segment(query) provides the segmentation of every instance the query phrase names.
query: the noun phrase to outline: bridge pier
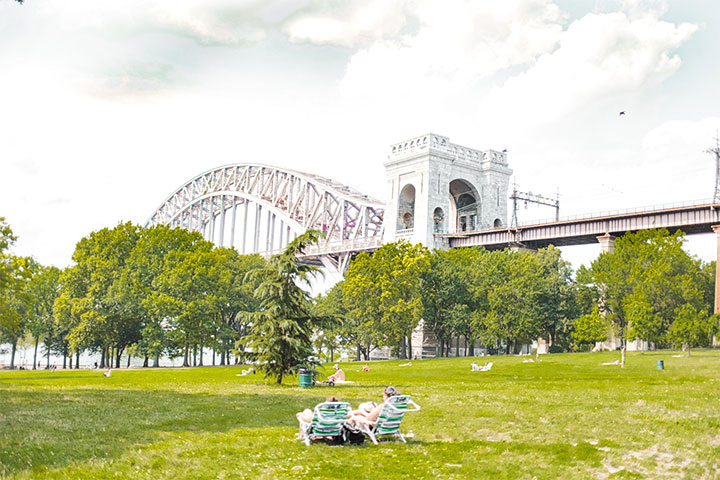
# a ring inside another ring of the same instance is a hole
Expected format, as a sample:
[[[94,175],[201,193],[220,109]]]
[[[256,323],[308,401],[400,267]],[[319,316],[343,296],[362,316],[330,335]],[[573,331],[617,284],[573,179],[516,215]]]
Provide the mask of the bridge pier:
[[[714,225],[710,228],[712,228],[716,235],[717,248],[716,253],[716,274],[715,283],[714,306],[714,314],[720,314],[720,225]],[[720,341],[718,341],[717,335],[714,335],[712,342],[713,347],[720,346]]]
[[[605,233],[604,235],[596,237],[600,245],[601,249],[601,253],[612,253],[614,250],[614,242],[616,238],[608,233]]]
[[[515,252],[526,252],[537,253],[538,250],[518,242],[512,242],[514,243],[510,243],[508,247],[510,251]]]

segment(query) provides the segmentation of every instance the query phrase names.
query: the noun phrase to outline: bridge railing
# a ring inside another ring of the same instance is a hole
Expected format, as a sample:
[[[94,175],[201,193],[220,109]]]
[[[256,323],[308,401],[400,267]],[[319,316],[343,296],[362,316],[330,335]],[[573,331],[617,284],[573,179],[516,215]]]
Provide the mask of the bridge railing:
[[[704,199],[700,200],[693,200],[689,201],[672,203],[638,207],[585,214],[581,214],[569,216],[563,216],[556,220],[555,218],[544,219],[523,221],[518,223],[519,227],[550,223],[557,223],[565,221],[572,221],[584,219],[589,219],[619,215],[664,210],[687,207],[717,204],[713,199]]]

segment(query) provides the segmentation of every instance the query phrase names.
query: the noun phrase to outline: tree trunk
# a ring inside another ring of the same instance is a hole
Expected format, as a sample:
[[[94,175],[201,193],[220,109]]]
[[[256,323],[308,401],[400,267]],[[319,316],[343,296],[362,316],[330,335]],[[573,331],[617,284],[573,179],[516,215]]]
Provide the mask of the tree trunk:
[[[412,359],[413,356],[412,341],[411,335],[407,337],[408,353],[408,358]]]
[[[67,365],[67,352],[65,351],[63,351],[63,369],[65,369]]]
[[[212,366],[215,366],[216,362],[215,358],[216,356],[215,348],[213,345],[212,352]]]
[[[48,345],[46,345],[47,357],[47,363],[46,367],[49,371],[50,367],[50,349]]]
[[[127,366],[125,367],[129,369],[130,368],[131,360],[131,356],[132,355],[128,354]]]
[[[39,334],[36,338],[34,351],[33,364],[33,370],[36,370],[37,368],[37,356],[39,341]]]
[[[455,357],[459,357],[460,355],[460,351],[459,349],[460,345],[460,341],[459,337],[460,336],[456,337],[456,353]]]
[[[334,361],[334,350],[331,346],[330,349],[330,358],[332,364]]]
[[[203,357],[203,350],[204,348],[202,344],[199,347],[199,366],[204,366]]]
[[[361,359],[361,345],[358,343],[356,347],[356,361],[360,361]]]
[[[116,362],[115,360],[116,367],[114,367],[119,369],[120,367],[121,356],[124,349],[124,348],[118,347],[116,349]]]
[[[474,353],[474,345],[475,341],[474,339],[470,339],[469,341],[468,339],[468,356],[473,357],[471,356],[475,356]],[[466,339],[467,341],[467,336]]]
[[[17,340],[15,340],[12,344],[11,358],[10,363],[10,368],[11,370],[15,368],[14,359],[15,361],[15,356],[17,348]]]
[[[71,352],[68,356],[69,358],[69,369],[72,370],[73,368],[73,357]]]
[[[76,369],[79,369],[80,367],[80,351],[78,350],[76,354]]]
[[[99,368],[102,369],[106,368],[105,367],[105,348],[103,345],[101,352],[101,356]]]
[[[189,347],[188,336],[186,333],[185,337],[184,348],[184,354],[183,367],[189,367]]]
[[[143,368],[147,368],[149,364],[149,356],[147,355],[144,356]]]
[[[153,368],[157,368],[160,367],[160,356],[161,355],[157,354],[154,356],[153,363]]]
[[[687,356],[689,357],[690,356],[690,352],[691,348],[689,343],[688,345],[688,352]]]
[[[281,372],[278,376],[277,383],[278,385],[282,384],[282,382],[283,376]]]

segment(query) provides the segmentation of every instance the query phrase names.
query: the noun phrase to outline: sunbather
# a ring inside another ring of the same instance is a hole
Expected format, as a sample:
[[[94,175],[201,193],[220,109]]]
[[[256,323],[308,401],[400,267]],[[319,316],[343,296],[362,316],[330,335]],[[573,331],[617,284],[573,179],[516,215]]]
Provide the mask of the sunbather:
[[[359,409],[351,412],[351,416],[348,422],[351,425],[357,428],[365,424],[371,424],[376,422],[385,402],[390,398],[397,395],[400,395],[400,392],[396,390],[394,386],[386,386],[383,392],[383,403],[377,404],[373,402],[368,402],[361,404]]]
[[[345,375],[344,371],[340,368],[338,364],[336,364],[332,367],[335,369],[335,374],[328,376],[328,381],[339,382],[344,382],[345,380]]]
[[[296,416],[299,421],[308,423],[312,421],[313,417],[313,410],[309,409],[306,409],[301,412],[297,412]],[[338,398],[335,396],[329,396],[326,401],[329,402],[339,402]]]

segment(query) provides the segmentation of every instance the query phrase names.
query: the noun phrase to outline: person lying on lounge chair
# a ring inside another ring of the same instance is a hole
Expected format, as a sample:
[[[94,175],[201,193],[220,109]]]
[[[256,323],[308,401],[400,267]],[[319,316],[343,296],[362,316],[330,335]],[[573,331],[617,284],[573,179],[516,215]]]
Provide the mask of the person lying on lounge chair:
[[[373,402],[368,402],[361,404],[359,409],[351,412],[351,416],[348,422],[351,426],[359,427],[365,424],[370,424],[376,422],[385,402],[390,398],[397,395],[400,395],[400,392],[396,390],[394,386],[386,386],[383,392],[383,403],[377,404]]]
[[[302,412],[297,412],[296,416],[299,421],[308,423],[313,420],[313,410],[308,408],[303,410]],[[335,396],[329,396],[326,401],[329,402],[339,402],[339,399]]]

